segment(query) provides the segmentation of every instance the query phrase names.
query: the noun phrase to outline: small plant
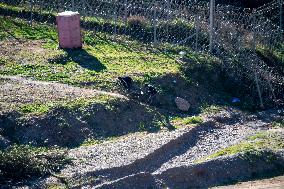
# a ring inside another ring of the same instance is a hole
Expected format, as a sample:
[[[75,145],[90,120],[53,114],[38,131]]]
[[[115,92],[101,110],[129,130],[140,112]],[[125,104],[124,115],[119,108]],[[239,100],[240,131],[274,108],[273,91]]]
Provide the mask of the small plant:
[[[199,124],[203,123],[203,119],[202,118],[197,116],[195,116],[185,119],[184,123],[187,124]]]
[[[212,114],[216,114],[221,112],[222,108],[220,106],[212,105],[211,106],[205,105],[204,107],[203,105],[201,112],[203,113]]]
[[[175,127],[177,127],[189,125],[198,125],[203,123],[203,119],[201,117],[197,116],[193,116],[191,117],[182,118],[178,117],[172,119],[172,122]]]
[[[43,104],[27,104],[20,107],[20,112],[27,114],[29,113],[34,114],[38,114],[36,115],[47,113],[50,109],[51,108],[47,105]]]
[[[184,33],[188,33],[189,34],[193,32],[194,32],[194,24],[192,23],[188,23],[188,22],[181,19],[176,19],[171,22],[165,23],[160,24],[159,27],[159,31],[161,31],[165,32],[159,35],[166,35],[166,32],[164,31],[167,31],[167,35],[175,40],[179,40],[184,39]],[[162,36],[165,37],[167,36]]]
[[[284,128],[284,120],[280,120],[272,122],[272,127],[275,128]]]
[[[141,122],[139,125],[139,131],[141,132],[146,131],[146,127],[144,123]]]
[[[84,141],[81,145],[82,146],[91,146],[100,144],[107,141],[114,141],[118,139],[118,137],[106,137],[108,138],[98,139],[88,139]]]

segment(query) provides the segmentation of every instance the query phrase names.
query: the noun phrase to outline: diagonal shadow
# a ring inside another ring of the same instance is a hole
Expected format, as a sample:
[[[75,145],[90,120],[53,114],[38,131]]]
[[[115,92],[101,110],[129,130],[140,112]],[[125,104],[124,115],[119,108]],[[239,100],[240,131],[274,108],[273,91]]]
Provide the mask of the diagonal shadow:
[[[209,121],[197,127],[195,127],[188,132],[185,133],[181,136],[176,139],[170,141],[159,148],[152,153],[143,158],[139,159],[132,163],[128,165],[120,167],[116,167],[97,171],[88,173],[87,172],[88,176],[99,176],[107,178],[111,180],[115,180],[124,177],[128,175],[136,174],[142,172],[154,172],[164,164],[174,157],[181,155],[185,153],[198,142],[200,136],[199,135],[200,132],[214,132],[211,130],[217,127],[214,122]]]
[[[54,62],[58,64],[63,64],[63,65],[70,61],[72,61],[76,63],[82,67],[93,71],[99,72],[107,69],[105,65],[102,63],[101,63],[99,59],[98,59],[94,56],[88,53],[86,50],[82,49],[63,49],[67,54],[67,56],[61,57],[60,57],[57,59],[51,61]]]

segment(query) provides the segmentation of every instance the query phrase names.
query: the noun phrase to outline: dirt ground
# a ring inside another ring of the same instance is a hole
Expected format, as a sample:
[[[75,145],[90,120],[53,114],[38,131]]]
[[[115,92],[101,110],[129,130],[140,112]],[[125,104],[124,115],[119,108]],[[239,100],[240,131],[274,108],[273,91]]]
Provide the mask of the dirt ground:
[[[10,40],[6,40],[4,41],[0,41],[0,49],[1,49],[0,53],[1,59],[5,60],[6,61],[10,61],[19,63],[24,64],[33,64],[44,63],[55,57],[59,56],[63,54],[63,51],[48,49],[43,48],[43,42],[39,40],[31,41],[24,41]]]
[[[33,80],[20,77],[12,76],[0,76],[0,112],[6,112],[14,109],[24,104],[39,103],[47,103],[60,102],[68,100],[72,100],[80,98],[89,98],[93,97],[97,95],[108,95],[113,96],[120,97],[120,95],[116,94],[99,91],[95,90],[69,86],[69,85],[52,82],[35,81]]]
[[[245,182],[239,183],[235,185],[234,185],[227,186],[215,187],[211,189],[283,189],[284,187],[284,176],[280,176],[278,177],[254,181]]]

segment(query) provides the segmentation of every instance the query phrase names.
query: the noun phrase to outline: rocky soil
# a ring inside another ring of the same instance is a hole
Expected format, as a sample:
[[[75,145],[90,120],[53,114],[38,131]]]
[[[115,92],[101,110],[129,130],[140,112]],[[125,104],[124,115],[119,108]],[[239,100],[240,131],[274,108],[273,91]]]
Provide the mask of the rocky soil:
[[[274,111],[262,113],[255,115],[248,115],[232,109],[228,109],[218,115],[205,117],[206,122],[196,127],[186,127],[173,131],[165,131],[154,133],[132,134],[113,141],[109,141],[94,146],[82,147],[70,150],[69,155],[73,160],[73,164],[62,170],[60,174],[71,188],[147,188],[162,188],[166,186],[170,188],[205,187],[214,186],[226,181],[238,179],[250,179],[255,172],[262,173],[276,169],[278,165],[267,165],[264,160],[254,161],[256,169],[251,169],[251,165],[245,160],[241,158],[237,155],[232,157],[219,158],[211,161],[197,164],[197,161],[219,150],[238,143],[254,133],[264,130],[268,130],[272,119],[278,118],[283,116],[283,111]],[[277,161],[280,165],[284,165],[283,152],[279,152],[276,156],[280,159]],[[39,183],[59,182],[54,178],[51,177]]]
[[[18,140],[24,143],[31,141],[36,141],[35,145],[40,145],[46,142],[44,136],[50,139],[45,145],[64,144],[76,139],[79,145],[87,136],[93,137],[100,131],[106,132],[111,131],[120,132],[122,136],[99,144],[79,147],[70,149],[68,155],[73,161],[60,172],[31,184],[31,188],[45,188],[49,186],[67,186],[71,188],[183,188],[209,187],[236,180],[248,180],[258,173],[272,172],[280,166],[284,166],[284,150],[276,153],[277,163],[268,164],[266,159],[259,159],[252,164],[241,158],[238,154],[230,157],[223,157],[200,163],[202,159],[222,149],[239,143],[255,133],[271,129],[272,120],[284,119],[284,110],[274,110],[251,114],[242,112],[232,108],[226,108],[217,114],[206,114],[202,115],[204,123],[195,126],[189,125],[178,129],[172,130],[165,128],[159,131],[150,133],[146,132],[135,133],[141,120],[148,121],[150,126],[157,119],[157,115],[151,113],[148,106],[130,100],[123,96],[118,94],[75,87],[57,83],[36,81],[19,77],[0,76],[0,105],[2,113],[24,104],[37,103],[59,102],[67,99],[88,98],[103,94],[116,97],[121,100],[110,110],[96,105],[86,108],[87,112],[92,113],[88,118],[83,116],[84,112],[69,112],[63,109],[56,109],[44,116],[27,120],[25,127],[18,128],[12,136],[18,136]],[[8,146],[10,141],[0,135],[0,147]],[[69,128],[60,127],[59,120],[63,120],[71,126]],[[283,129],[279,129],[277,132],[284,134]],[[93,130],[94,123],[99,130]]]

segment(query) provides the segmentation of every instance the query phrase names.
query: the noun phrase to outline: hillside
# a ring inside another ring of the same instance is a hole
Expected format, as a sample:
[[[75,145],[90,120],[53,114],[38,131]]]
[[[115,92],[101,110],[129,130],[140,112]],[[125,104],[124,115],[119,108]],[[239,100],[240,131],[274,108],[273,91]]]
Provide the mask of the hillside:
[[[28,13],[21,7],[0,4],[0,40],[0,188],[22,187],[35,188],[202,188],[231,184],[238,182],[284,175],[284,111],[281,107],[283,89],[275,90],[278,102],[264,101],[265,109],[260,108],[258,100],[244,89],[244,85],[235,85],[224,68],[226,61],[219,56],[201,51],[197,52],[191,46],[160,43],[158,47],[154,44],[126,34],[115,35],[103,29],[98,32],[96,28],[105,26],[108,21],[98,22],[82,18],[83,48],[66,50],[58,48],[58,38],[53,14],[37,13],[31,26],[28,21]],[[266,48],[259,48],[257,58],[262,63],[279,69],[278,75],[282,73],[282,46],[269,54]],[[133,91],[125,90],[117,78],[128,75],[134,80]],[[181,111],[174,100],[178,97],[185,99],[190,106],[188,111]],[[157,94],[152,98],[141,94],[147,93],[145,83],[155,87]],[[92,23],[96,29],[89,27]],[[40,19],[48,18],[45,22]]]

